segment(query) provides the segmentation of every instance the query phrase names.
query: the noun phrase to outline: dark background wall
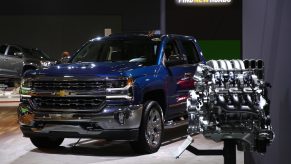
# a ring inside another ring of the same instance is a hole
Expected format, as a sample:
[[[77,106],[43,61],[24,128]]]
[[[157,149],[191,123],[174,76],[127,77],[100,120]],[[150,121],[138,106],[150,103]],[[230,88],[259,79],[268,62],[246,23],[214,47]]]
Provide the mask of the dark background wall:
[[[73,52],[78,48],[86,41],[98,35],[104,35],[104,28],[112,28],[114,33],[119,32],[154,30],[160,28],[160,1],[156,0],[76,0],[27,0],[23,1],[15,0],[10,0],[0,2],[0,43],[15,43],[24,45],[32,48],[37,47],[45,51],[55,58],[59,57],[61,53],[65,50]]]
[[[232,0],[231,4],[218,6],[193,6],[177,5],[176,0],[166,0],[166,29],[167,33],[175,33],[189,35],[194,36],[198,39],[203,50],[205,55],[206,59],[224,59],[241,58],[242,24],[242,0]]]
[[[92,38],[96,36],[100,36],[104,35],[104,28],[110,27],[115,32],[121,32],[122,20],[121,16],[115,15],[46,15],[31,15],[25,14],[23,15],[18,15],[0,16],[0,20],[6,23],[0,23],[0,42],[4,43],[13,44],[17,44],[21,45],[25,47],[36,48],[36,47],[41,49],[51,56],[55,58],[60,57],[62,51],[66,51],[73,52],[77,50],[81,45],[83,43]]]
[[[290,33],[291,25],[291,0],[244,0],[243,7],[243,58],[262,58],[265,62],[265,66],[266,80],[272,84],[270,95],[271,103],[271,112],[272,124],[276,134],[276,137],[273,144],[269,147],[267,152],[264,156],[253,153],[245,153],[245,164],[290,164],[291,158],[290,151],[291,153],[291,128],[290,124],[291,116],[291,73],[290,69],[291,55],[291,31]]]
[[[196,38],[200,40],[241,40],[242,36],[242,0],[232,0],[232,3],[228,5],[218,6],[183,6],[179,5],[173,0],[166,0],[166,31],[169,33],[176,33],[188,35],[195,35]]]

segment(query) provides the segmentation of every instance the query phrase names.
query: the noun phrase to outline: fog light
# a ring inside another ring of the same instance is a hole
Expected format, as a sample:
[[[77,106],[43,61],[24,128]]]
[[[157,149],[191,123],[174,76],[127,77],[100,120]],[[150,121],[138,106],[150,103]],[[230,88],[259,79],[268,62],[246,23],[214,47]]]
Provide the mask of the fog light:
[[[35,115],[34,114],[30,112],[29,107],[23,106],[19,106],[18,111],[18,120],[20,124],[25,125],[31,125],[33,123]]]
[[[22,124],[27,125],[31,125],[33,122],[34,118],[34,114],[26,114],[24,115],[19,117],[19,122]]]

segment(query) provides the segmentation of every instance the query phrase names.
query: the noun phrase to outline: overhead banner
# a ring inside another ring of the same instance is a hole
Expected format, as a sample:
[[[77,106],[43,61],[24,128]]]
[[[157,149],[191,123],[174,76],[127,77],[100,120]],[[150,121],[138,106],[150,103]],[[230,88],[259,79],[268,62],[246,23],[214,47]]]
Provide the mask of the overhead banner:
[[[202,6],[206,6],[221,5],[228,5],[233,1],[231,0],[176,0],[176,3],[179,5],[191,5],[196,6],[194,5]]]

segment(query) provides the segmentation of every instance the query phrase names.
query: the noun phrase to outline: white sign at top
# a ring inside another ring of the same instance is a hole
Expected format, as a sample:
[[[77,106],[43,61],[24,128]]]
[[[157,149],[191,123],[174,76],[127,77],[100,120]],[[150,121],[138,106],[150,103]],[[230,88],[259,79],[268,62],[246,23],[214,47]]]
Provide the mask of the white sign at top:
[[[196,5],[205,6],[220,5],[227,5],[231,3],[233,1],[231,0],[176,0],[176,3],[179,5],[194,5],[198,6]]]

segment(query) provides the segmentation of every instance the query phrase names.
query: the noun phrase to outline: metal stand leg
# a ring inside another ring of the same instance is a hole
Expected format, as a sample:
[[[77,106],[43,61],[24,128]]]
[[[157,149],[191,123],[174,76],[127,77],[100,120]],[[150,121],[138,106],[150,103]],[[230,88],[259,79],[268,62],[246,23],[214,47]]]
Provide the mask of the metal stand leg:
[[[190,145],[191,146],[189,146],[185,149],[192,153],[199,156],[211,156],[224,155],[223,151],[221,150],[200,150]]]
[[[192,146],[191,144],[194,141],[191,136],[187,136],[189,137],[187,138],[179,149],[177,154],[176,157],[177,158],[185,151],[183,150],[187,150],[192,153],[199,156],[210,156],[223,155],[224,159],[224,164],[236,164],[236,142],[233,140],[224,140],[224,146],[223,150],[212,150],[214,149],[208,150],[200,150]]]
[[[236,143],[232,140],[225,140],[224,143],[223,155],[224,157],[224,164],[236,164]]]

